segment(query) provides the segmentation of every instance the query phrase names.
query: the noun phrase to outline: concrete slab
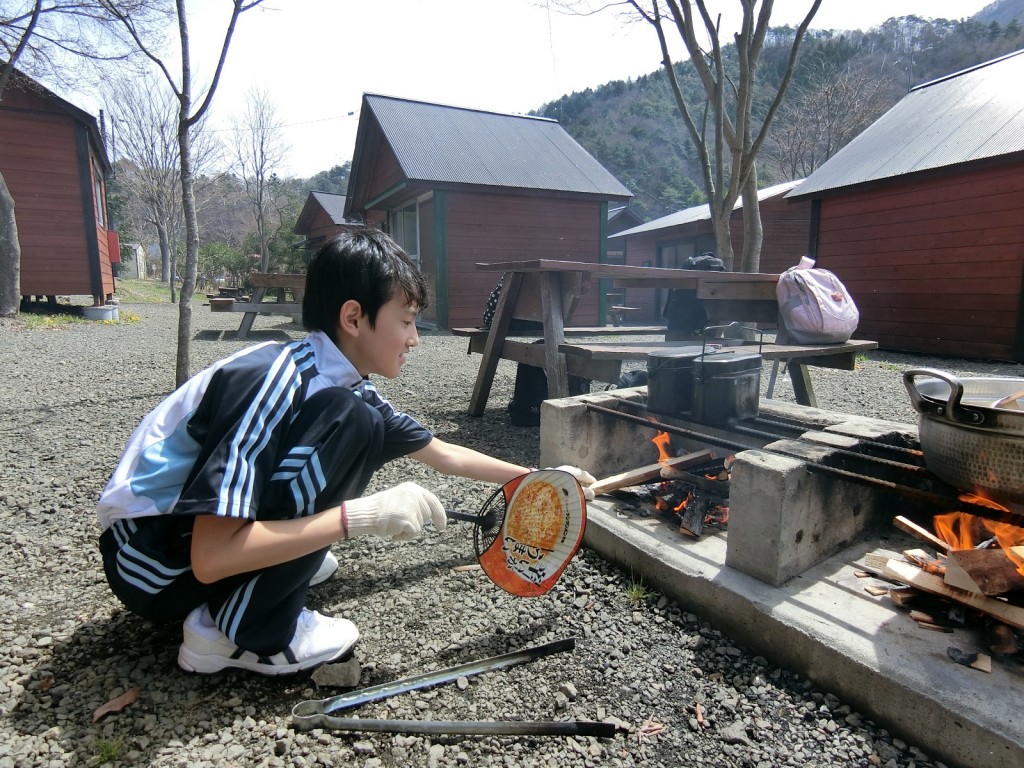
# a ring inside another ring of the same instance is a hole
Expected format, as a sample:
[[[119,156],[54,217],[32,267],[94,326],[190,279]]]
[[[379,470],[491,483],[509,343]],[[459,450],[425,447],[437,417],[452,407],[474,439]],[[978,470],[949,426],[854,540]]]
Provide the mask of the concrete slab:
[[[985,651],[972,630],[956,630],[952,635],[924,630],[886,597],[871,597],[863,587],[883,581],[856,577],[854,562],[881,547],[881,540],[866,540],[820,563],[781,586],[772,586],[725,565],[727,532],[717,532],[695,540],[682,538],[669,516],[621,516],[613,499],[600,498],[588,504],[588,523],[584,543],[608,559],[643,575],[644,581],[712,623],[738,641],[776,664],[798,672],[844,700],[863,714],[951,766],[1013,768],[1024,765],[1024,665],[993,659],[992,673],[983,673],[950,661],[946,649],[953,645],[968,653]],[[896,531],[887,542],[893,553],[921,545]]]

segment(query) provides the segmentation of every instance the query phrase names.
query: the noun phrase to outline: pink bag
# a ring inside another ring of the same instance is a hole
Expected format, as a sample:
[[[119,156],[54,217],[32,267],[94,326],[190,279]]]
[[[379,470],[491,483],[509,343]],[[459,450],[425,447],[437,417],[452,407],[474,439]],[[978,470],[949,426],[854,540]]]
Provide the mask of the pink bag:
[[[847,289],[833,273],[826,269],[799,266],[788,269],[780,275],[776,288],[781,320],[790,340],[800,344],[842,343],[848,340],[856,330],[859,320],[859,312]],[[805,258],[801,263],[813,265],[813,261]]]

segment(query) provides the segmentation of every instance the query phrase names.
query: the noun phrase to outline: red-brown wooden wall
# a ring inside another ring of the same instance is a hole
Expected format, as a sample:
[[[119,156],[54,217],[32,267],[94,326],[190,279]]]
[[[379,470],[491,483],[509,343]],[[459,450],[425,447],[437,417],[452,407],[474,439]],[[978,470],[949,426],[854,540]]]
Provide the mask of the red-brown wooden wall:
[[[373,160],[371,164],[371,170],[372,174],[367,186],[366,197],[366,202],[390,190],[405,180],[404,175],[390,147],[386,142],[378,140],[376,149],[373,153]]]
[[[805,202],[790,203],[780,196],[761,202],[759,208],[762,221],[763,237],[759,273],[778,273],[798,263],[801,257],[807,253],[810,233],[811,203]],[[626,263],[632,265],[663,266],[658,263],[658,247],[700,238],[714,242],[713,227],[708,219],[627,236],[618,240],[626,240]],[[631,314],[629,320],[634,322],[659,324],[665,321],[660,315],[660,305],[665,299],[664,292],[658,292],[654,289],[631,289],[627,291],[626,301],[629,306],[639,307],[641,311]],[[735,264],[740,262],[743,244],[743,229],[742,210],[738,209],[731,216],[731,237]]]
[[[327,212],[321,208],[318,208],[314,215],[311,223],[308,232],[304,233],[308,239],[313,240],[317,238],[329,239],[346,230],[346,225],[337,224]]]
[[[478,262],[518,261],[536,259],[556,259],[597,263],[600,255],[600,238],[603,210],[600,201],[505,193],[445,192],[449,327],[480,326],[487,297],[500,277],[500,273],[479,271],[474,265]],[[571,323],[578,325],[592,325],[597,323],[598,299],[596,287],[579,302]]]
[[[477,262],[519,261],[544,258],[598,263],[601,252],[600,234],[607,219],[607,212],[600,199],[583,199],[536,191],[516,190],[508,192],[478,187],[439,189],[414,181],[408,183],[388,143],[381,141],[376,146],[366,148],[367,156],[371,156],[370,177],[360,199],[353,199],[356,210],[381,195],[400,189],[399,194],[382,204],[390,209],[405,204],[428,192],[444,194],[443,217],[445,252],[433,254],[433,258],[444,263],[448,294],[437,297],[425,316],[445,327],[480,326],[487,299],[500,277],[500,273],[477,270]],[[570,321],[575,325],[592,325],[598,323],[599,289],[595,286],[579,303]],[[365,213],[366,224],[384,227],[386,221],[386,211],[372,208]],[[435,210],[431,204],[420,210],[421,249],[434,246],[421,243],[425,234],[434,234],[421,218]],[[447,308],[447,318],[435,314],[443,307]]]
[[[856,336],[877,340],[882,348],[983,359],[1021,360],[1020,340],[1022,280],[1024,267],[1024,163],[1018,163],[914,180],[898,180],[878,188],[821,199],[817,253],[818,265],[834,271],[845,283],[860,308],[861,318]]]
[[[15,212],[22,255],[20,294],[25,295],[95,295],[95,286],[90,265],[90,248],[100,261],[91,268],[98,269],[101,293],[105,295],[115,292],[109,256],[107,229],[98,223],[93,204],[92,162],[79,149],[89,145],[83,124],[43,94],[9,87],[0,106],[0,168],[15,201]],[[79,173],[87,174],[84,184]]]

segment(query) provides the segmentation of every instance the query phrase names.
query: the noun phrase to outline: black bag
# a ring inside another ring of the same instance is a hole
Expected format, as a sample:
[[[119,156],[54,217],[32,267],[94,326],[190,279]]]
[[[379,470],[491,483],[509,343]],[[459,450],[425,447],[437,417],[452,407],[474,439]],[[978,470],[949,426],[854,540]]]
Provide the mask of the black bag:
[[[710,252],[704,252],[697,256],[692,256],[687,258],[686,269],[710,271],[724,271],[724,262],[720,259],[716,257]]]
[[[494,288],[490,293],[488,297],[483,315],[483,328],[490,328],[503,285],[503,276]],[[543,329],[543,324],[537,321],[514,319],[510,322],[509,331],[534,331]]]
[[[541,402],[549,397],[546,376],[543,368],[520,363],[517,367],[513,396],[507,407],[512,425],[526,427],[539,426]],[[590,393],[591,380],[571,375],[568,382],[570,396]]]
[[[668,330],[675,335],[693,336],[699,333],[707,324],[707,317],[703,302],[698,298],[696,289],[671,289],[664,310]],[[692,256],[686,259],[686,269],[706,271],[724,271],[724,262],[708,251],[696,256]]]
[[[495,287],[490,293],[486,302],[485,309],[483,315],[483,328],[490,328],[492,321],[500,295],[503,283],[503,278],[501,278]]]

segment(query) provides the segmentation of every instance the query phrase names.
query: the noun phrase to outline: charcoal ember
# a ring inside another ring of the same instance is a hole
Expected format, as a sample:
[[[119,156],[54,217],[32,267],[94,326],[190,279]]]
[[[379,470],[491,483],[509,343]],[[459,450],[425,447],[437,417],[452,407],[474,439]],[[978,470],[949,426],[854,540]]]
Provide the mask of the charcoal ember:
[[[976,662],[978,658],[978,653],[966,653],[960,649],[953,646],[947,647],[947,655],[956,663],[966,666],[970,666]]]
[[[705,520],[705,525],[712,526],[719,529],[726,529],[729,517],[728,499],[712,499]]]
[[[680,533],[688,534],[698,538],[702,533],[705,520],[708,514],[710,498],[695,492],[690,495],[686,505],[680,512]]]

